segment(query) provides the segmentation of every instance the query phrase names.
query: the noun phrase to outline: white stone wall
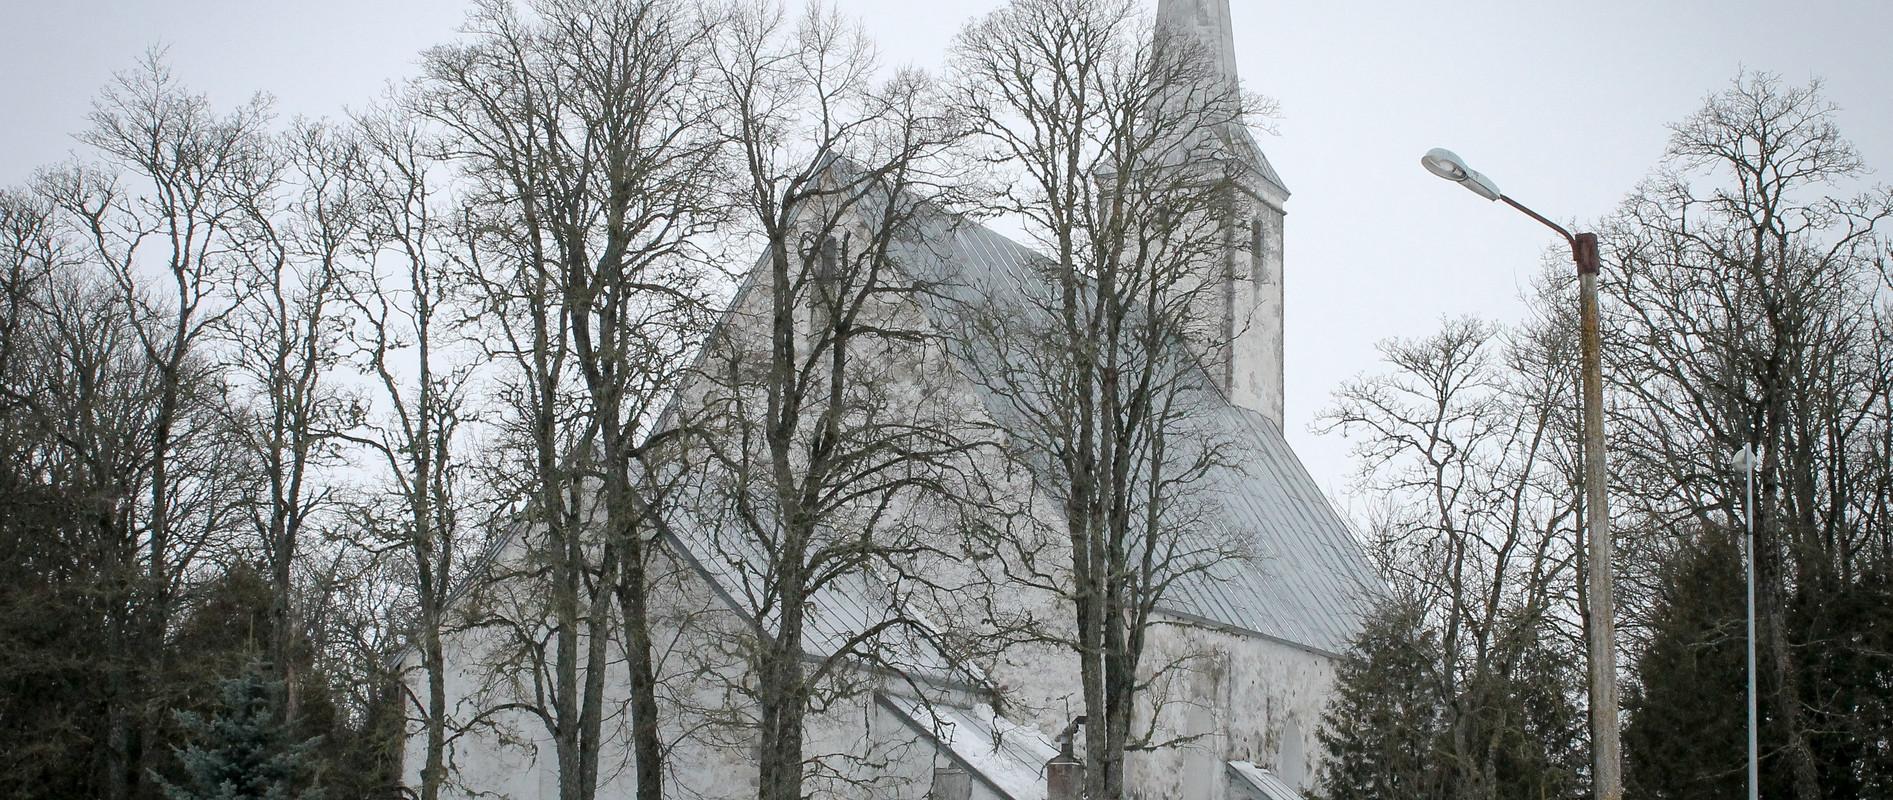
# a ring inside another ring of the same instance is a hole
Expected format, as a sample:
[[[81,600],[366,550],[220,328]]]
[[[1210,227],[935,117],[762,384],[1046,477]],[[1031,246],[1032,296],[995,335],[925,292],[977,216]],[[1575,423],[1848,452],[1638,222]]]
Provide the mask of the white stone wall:
[[[708,585],[660,559],[657,572],[672,576],[654,611],[656,648],[662,661],[660,701],[665,708],[664,738],[676,747],[667,766],[668,797],[707,800],[754,798],[757,786],[754,729],[743,724],[745,704],[728,693],[730,681],[741,682],[740,668],[719,654],[739,633],[735,618],[710,594]],[[930,740],[877,704],[869,691],[838,699],[808,721],[806,755],[824,764],[809,786],[839,800],[919,800],[925,796],[936,763],[945,763]],[[551,738],[539,718],[522,711],[485,713],[482,723],[457,737],[449,756],[451,774],[445,797],[538,800],[557,797],[557,757]],[[492,632],[467,630],[448,638],[449,692],[456,721],[463,724],[502,704],[530,700],[531,687],[495,687],[487,665],[495,652]],[[635,786],[622,658],[613,656],[605,699],[607,742],[601,754],[601,800],[633,797]],[[403,766],[406,785],[417,786],[424,753],[418,726],[411,724]],[[424,693],[424,679],[417,670],[409,672],[409,690]]]
[[[1157,710],[1155,740],[1185,740],[1158,751],[1133,754],[1128,765],[1128,782],[1145,799],[1223,800],[1226,761],[1251,761],[1305,790],[1314,788],[1322,752],[1315,735],[1335,680],[1334,658],[1254,635],[1185,624],[1167,624],[1153,632],[1145,665],[1180,664],[1158,678],[1152,692]],[[1006,655],[991,670],[1008,699],[1008,713],[1050,735],[1084,709],[1075,657],[1064,647],[1036,645]]]
[[[1285,229],[1284,194],[1268,185],[1255,185],[1243,196],[1247,209],[1240,214],[1236,239],[1234,302],[1236,317],[1233,326],[1231,400],[1234,404],[1260,412],[1280,426],[1284,419]],[[1259,268],[1253,259],[1251,222],[1255,220],[1262,222],[1262,259]]]
[[[1223,800],[1225,763],[1250,760],[1306,791],[1314,786],[1322,753],[1314,734],[1334,686],[1336,665],[1333,657],[1244,632],[1213,628],[1171,618],[1152,639],[1146,665],[1182,664],[1167,676],[1157,676],[1151,694],[1159,739],[1196,737],[1171,749],[1138,755],[1131,763],[1130,784],[1149,799]]]

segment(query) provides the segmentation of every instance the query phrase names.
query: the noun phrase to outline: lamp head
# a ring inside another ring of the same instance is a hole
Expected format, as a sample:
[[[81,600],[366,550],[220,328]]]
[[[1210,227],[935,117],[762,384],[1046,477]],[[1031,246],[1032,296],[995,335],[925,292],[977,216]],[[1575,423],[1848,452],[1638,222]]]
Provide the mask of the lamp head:
[[[1444,148],[1432,148],[1422,158],[1422,165],[1430,172],[1439,177],[1458,183],[1483,198],[1493,201],[1499,200],[1502,194],[1495,182],[1478,172],[1470,169],[1458,155]]]

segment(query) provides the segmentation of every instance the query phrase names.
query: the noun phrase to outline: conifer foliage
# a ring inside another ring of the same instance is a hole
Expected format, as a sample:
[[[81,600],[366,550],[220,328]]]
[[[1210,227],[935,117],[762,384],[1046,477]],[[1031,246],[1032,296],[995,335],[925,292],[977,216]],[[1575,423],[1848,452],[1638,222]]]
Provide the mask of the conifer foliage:
[[[1427,797],[1436,794],[1433,746],[1442,732],[1442,719],[1428,684],[1442,657],[1436,638],[1426,631],[1419,604],[1392,600],[1373,616],[1355,642],[1355,649],[1339,668],[1336,697],[1325,714],[1320,739],[1332,757],[1327,774],[1327,796],[1333,800],[1370,800],[1387,797]]]
[[[1539,643],[1520,641],[1511,669],[1455,667],[1441,644],[1440,630],[1428,622],[1423,603],[1398,597],[1384,602],[1369,619],[1337,673],[1337,687],[1318,734],[1329,755],[1324,774],[1324,796],[1330,800],[1377,800],[1381,798],[1581,798],[1584,716],[1571,700],[1578,676],[1564,655]]]
[[[317,740],[295,742],[279,712],[282,694],[280,684],[266,678],[259,668],[253,668],[220,683],[218,703],[208,715],[179,710],[176,715],[191,744],[177,749],[177,758],[185,775],[177,784],[158,778],[167,800],[319,800],[318,792],[304,791],[307,758]]]
[[[1665,564],[1647,645],[1633,664],[1638,677],[1627,693],[1628,722],[1624,738],[1630,791],[1637,796],[1686,800],[1741,796],[1745,791],[1745,671],[1742,555],[1732,535],[1706,534],[1684,546]]]

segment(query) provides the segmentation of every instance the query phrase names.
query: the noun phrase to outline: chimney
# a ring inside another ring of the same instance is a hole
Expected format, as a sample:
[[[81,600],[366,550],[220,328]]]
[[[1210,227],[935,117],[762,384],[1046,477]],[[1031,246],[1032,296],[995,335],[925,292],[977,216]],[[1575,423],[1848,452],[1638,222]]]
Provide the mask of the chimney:
[[[1045,770],[1047,785],[1047,800],[1081,800],[1084,792],[1085,765],[1074,755],[1073,742],[1077,728],[1084,724],[1085,716],[1075,717],[1058,739],[1061,748],[1059,753],[1046,763]]]
[[[927,795],[927,800],[970,800],[972,787],[971,776],[955,763],[935,768],[932,785]]]

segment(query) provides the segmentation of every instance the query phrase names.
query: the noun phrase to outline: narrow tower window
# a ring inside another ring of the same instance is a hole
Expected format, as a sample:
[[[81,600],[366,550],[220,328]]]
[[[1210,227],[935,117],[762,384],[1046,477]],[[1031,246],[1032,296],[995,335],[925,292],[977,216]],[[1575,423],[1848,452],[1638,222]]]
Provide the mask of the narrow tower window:
[[[1258,213],[1251,221],[1251,232],[1250,251],[1252,263],[1252,278],[1258,284],[1266,282],[1268,278],[1264,257],[1264,239],[1265,233],[1264,224],[1261,217]]]
[[[837,262],[837,243],[833,235],[825,236],[820,247],[815,276],[818,286],[825,292],[838,273]]]

